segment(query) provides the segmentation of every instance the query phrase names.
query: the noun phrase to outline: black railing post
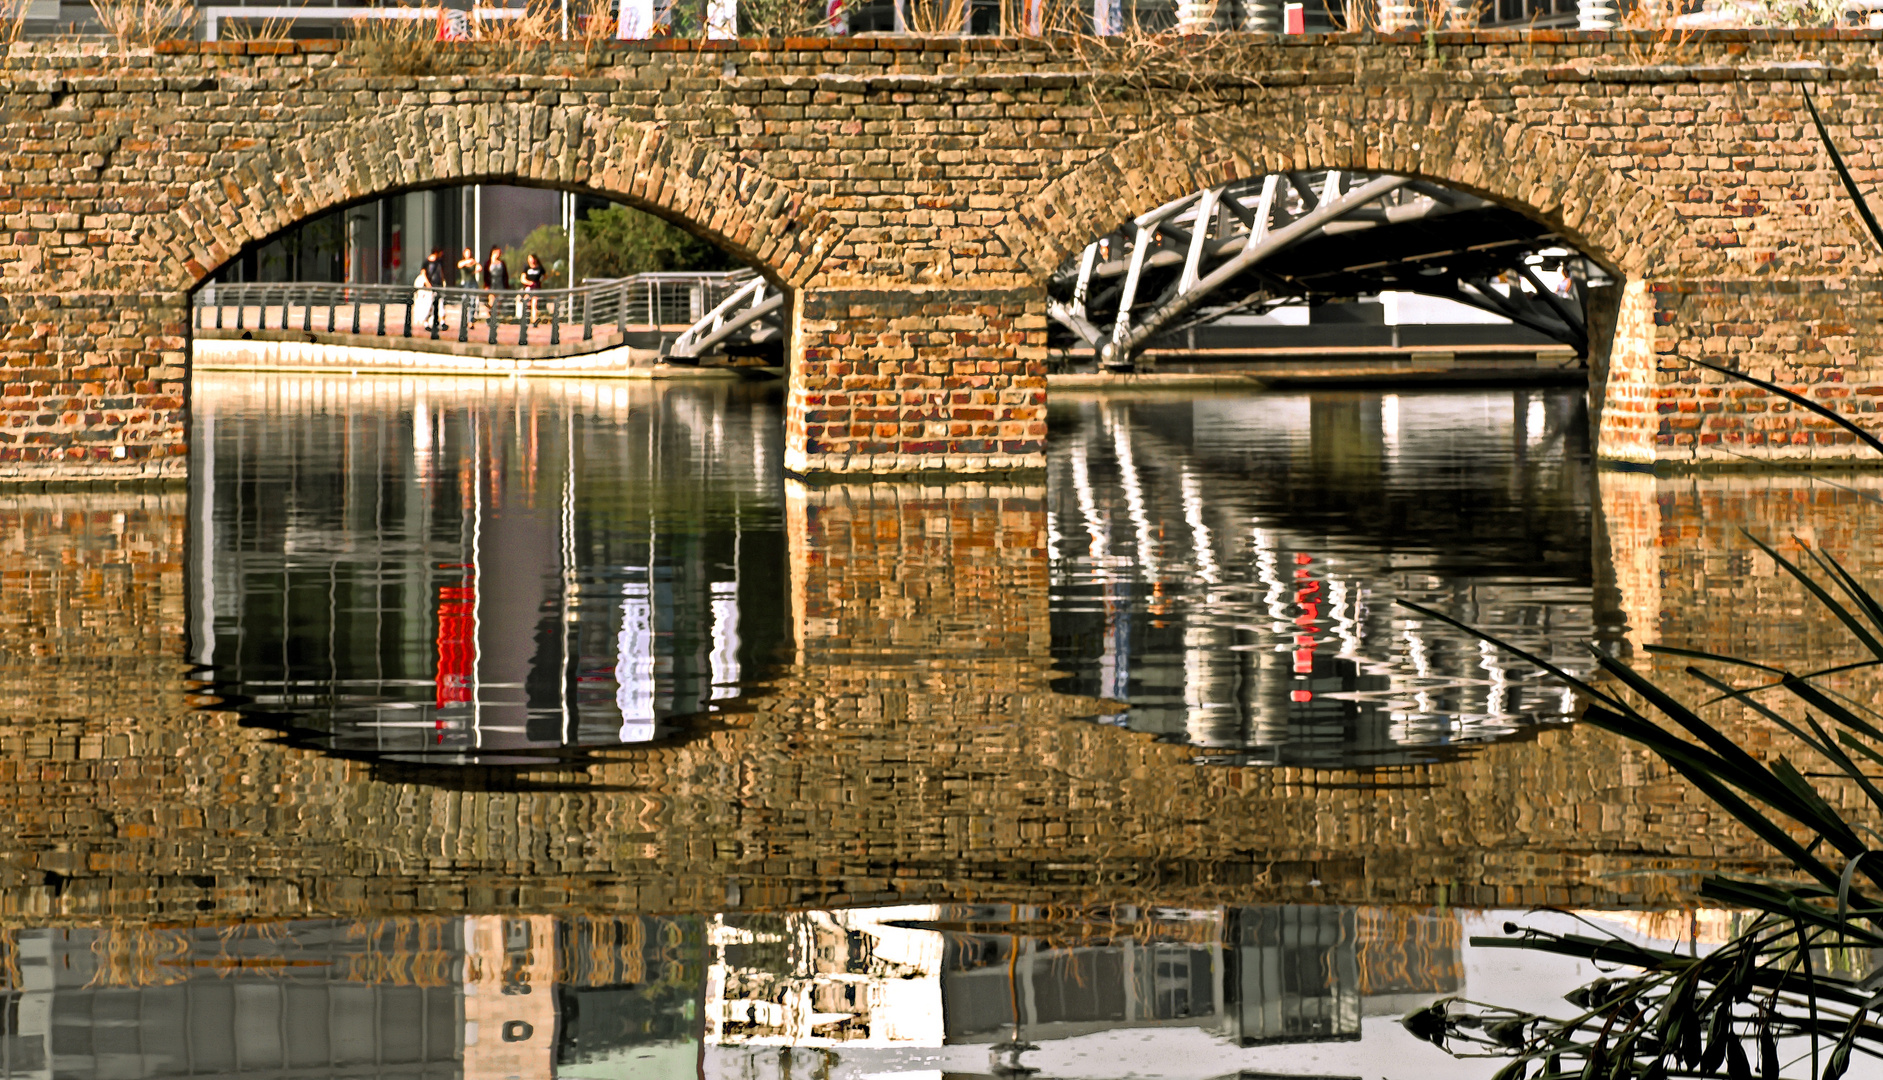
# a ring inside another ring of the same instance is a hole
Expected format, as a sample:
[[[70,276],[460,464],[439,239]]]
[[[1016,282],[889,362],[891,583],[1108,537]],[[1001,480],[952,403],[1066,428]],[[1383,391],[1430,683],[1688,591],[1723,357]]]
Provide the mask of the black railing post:
[[[412,334],[412,317],[416,297],[410,297],[404,308],[404,313],[402,337],[410,338]]]
[[[376,336],[382,337],[386,336],[386,295],[382,293],[377,296],[377,327]]]
[[[473,301],[472,294],[466,291],[461,298],[460,323],[458,337],[460,343],[468,342],[468,329],[472,319]]]
[[[361,298],[357,288],[353,293],[351,334],[360,335]]]
[[[593,339],[593,290],[583,292],[581,304],[583,313],[583,341],[588,341]]]
[[[617,333],[625,336],[626,320],[626,307],[629,287],[625,279],[617,286]]]
[[[245,309],[246,293],[237,293],[238,303],[236,311],[236,320],[235,329],[245,329]]]
[[[558,298],[550,304],[551,323],[550,344],[554,346],[560,344],[560,325],[564,315],[562,298]]]
[[[224,315],[223,298],[218,290],[215,299],[216,307],[215,324],[215,328],[219,330],[224,328]]]
[[[488,339],[488,344],[493,345],[498,344],[499,303],[498,294],[493,290],[488,293],[488,307],[486,315]]]
[[[312,332],[313,320],[312,316],[313,302],[312,290],[303,290],[303,323],[302,328],[304,332]]]

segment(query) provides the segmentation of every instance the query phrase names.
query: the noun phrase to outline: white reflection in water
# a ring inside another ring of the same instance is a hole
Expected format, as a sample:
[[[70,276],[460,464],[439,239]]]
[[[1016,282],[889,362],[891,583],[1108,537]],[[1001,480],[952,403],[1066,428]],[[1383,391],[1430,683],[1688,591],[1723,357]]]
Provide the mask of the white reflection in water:
[[[652,609],[646,583],[625,583],[623,587],[622,618],[614,676],[617,683],[616,702],[621,714],[620,740],[625,743],[647,741],[655,734],[655,660]]]
[[[713,647],[709,658],[712,688],[711,695],[714,700],[738,696],[736,686],[741,676],[738,652],[740,644],[739,631],[739,606],[737,596],[738,583],[733,581],[716,582],[711,585],[713,629]]]
[[[1398,599],[1432,606],[1578,672],[1588,666],[1580,645],[1595,636],[1591,529],[1592,485],[1580,396],[1572,392],[1509,390],[1484,392],[1207,395],[1062,401],[1055,413],[1049,497],[1055,530],[1092,536],[1088,550],[1060,549],[1052,562],[1054,646],[1066,689],[1128,703],[1108,721],[1219,751],[1206,761],[1340,766],[1430,760],[1420,749],[1503,737],[1530,723],[1561,720],[1555,690],[1536,670],[1487,655],[1472,636],[1431,620],[1408,618]]]

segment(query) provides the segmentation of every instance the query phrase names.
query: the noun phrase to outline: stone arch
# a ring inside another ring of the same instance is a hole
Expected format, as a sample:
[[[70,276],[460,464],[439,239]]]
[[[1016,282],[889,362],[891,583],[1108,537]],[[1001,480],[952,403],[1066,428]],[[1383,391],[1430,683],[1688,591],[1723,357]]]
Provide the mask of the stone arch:
[[[215,163],[142,238],[159,282],[180,291],[192,288],[244,249],[312,216],[381,194],[461,183],[511,183],[594,193],[657,214],[726,249],[781,286],[794,289],[808,279],[841,238],[841,229],[800,189],[733,155],[678,137],[664,123],[617,123],[596,112],[535,104],[475,104],[403,107],[374,117],[372,122],[324,126],[292,140],[263,142],[227,163]]]
[[[1369,100],[1376,114],[1384,103],[1388,116],[1358,116],[1360,98],[1287,102],[1270,97],[1268,103],[1174,120],[1128,139],[1057,180],[1017,210],[1016,245],[1033,277],[1043,280],[1101,232],[1167,202],[1206,187],[1283,170],[1329,168],[1390,172],[1428,179],[1502,203],[1550,226],[1608,269],[1634,279],[1651,271],[1680,232],[1677,216],[1656,191],[1549,132],[1506,120],[1473,103],[1425,99]]]

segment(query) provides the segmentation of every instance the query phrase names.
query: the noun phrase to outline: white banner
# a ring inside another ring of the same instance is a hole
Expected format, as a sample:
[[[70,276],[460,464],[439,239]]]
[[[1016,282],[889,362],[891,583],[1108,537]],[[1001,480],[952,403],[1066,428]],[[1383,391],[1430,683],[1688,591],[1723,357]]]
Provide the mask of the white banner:
[[[653,0],[620,0],[617,33],[618,39],[645,39],[653,36],[655,21]]]

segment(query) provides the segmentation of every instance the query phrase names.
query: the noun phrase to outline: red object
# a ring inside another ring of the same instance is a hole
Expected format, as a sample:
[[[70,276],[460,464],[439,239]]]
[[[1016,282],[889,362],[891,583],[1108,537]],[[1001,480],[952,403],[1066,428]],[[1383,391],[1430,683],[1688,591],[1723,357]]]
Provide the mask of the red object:
[[[441,710],[450,704],[471,702],[471,687],[475,657],[474,618],[474,588],[467,585],[439,587],[436,679],[436,706]]]
[[[1283,34],[1300,35],[1305,33],[1305,13],[1303,4],[1285,4],[1283,11]]]
[[[1301,690],[1291,691],[1291,700],[1294,702],[1308,702],[1312,700],[1313,695],[1311,691]]]

